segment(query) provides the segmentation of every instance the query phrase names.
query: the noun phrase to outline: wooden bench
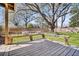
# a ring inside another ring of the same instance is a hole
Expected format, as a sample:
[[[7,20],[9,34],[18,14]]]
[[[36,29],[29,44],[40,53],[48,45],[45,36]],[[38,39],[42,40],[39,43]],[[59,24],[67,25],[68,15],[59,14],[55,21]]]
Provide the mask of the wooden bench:
[[[33,41],[33,37],[31,36],[42,35],[42,38],[45,38],[45,35],[43,33],[37,34],[38,33],[34,34],[29,34],[30,40]]]
[[[33,42],[33,36],[40,35],[42,35],[42,38],[46,38],[45,37],[44,33],[37,33],[33,34],[32,33],[23,35],[21,34],[17,35],[13,34],[15,35],[10,34],[12,35],[8,35],[8,41],[9,39],[8,44],[12,44],[14,36],[15,37],[20,37],[29,36],[31,42],[32,40]]]

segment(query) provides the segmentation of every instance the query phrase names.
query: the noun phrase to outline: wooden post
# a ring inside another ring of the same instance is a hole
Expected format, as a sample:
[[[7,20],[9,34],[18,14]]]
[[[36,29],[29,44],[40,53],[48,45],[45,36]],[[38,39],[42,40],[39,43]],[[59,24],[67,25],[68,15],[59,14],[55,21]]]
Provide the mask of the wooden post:
[[[69,37],[64,37],[65,43],[65,45],[69,45],[69,40],[68,42]]]
[[[5,44],[8,44],[8,5],[9,4],[5,3]]]
[[[13,39],[10,35],[8,38],[8,44],[12,44],[13,40]]]
[[[42,34],[42,38],[45,38],[45,36],[46,35]]]
[[[32,35],[29,35],[30,39],[30,41],[33,41]]]

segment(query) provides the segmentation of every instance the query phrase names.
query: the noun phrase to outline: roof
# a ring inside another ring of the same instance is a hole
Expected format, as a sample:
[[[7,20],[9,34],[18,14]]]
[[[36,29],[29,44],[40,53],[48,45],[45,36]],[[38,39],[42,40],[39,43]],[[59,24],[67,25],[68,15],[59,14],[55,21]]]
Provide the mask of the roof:
[[[8,3],[7,2],[8,6],[8,9],[13,10],[14,10],[14,8],[15,4],[13,3]],[[6,3],[1,3],[0,2],[0,6],[5,7],[5,5]]]

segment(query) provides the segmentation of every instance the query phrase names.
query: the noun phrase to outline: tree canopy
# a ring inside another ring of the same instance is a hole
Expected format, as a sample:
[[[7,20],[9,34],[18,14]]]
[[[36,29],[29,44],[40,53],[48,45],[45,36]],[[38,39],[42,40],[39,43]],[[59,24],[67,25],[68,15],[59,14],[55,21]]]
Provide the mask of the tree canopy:
[[[72,4],[71,15],[73,16],[69,19],[71,20],[70,23],[70,27],[79,27],[79,4]]]
[[[69,9],[71,5],[70,3],[25,3],[25,4],[27,8],[26,9],[31,11],[37,13],[37,15],[40,15],[35,17],[35,18],[40,17],[44,18],[42,19],[45,20],[50,27],[52,31],[54,31],[55,25],[55,24],[59,18],[69,13],[70,12]]]

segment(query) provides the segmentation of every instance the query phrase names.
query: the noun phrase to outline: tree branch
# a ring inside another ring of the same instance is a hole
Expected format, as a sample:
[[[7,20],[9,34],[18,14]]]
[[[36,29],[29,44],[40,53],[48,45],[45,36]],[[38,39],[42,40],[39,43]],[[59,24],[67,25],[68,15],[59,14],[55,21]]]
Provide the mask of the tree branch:
[[[53,13],[56,14],[61,4],[62,3],[59,3],[57,8],[55,12]]]

